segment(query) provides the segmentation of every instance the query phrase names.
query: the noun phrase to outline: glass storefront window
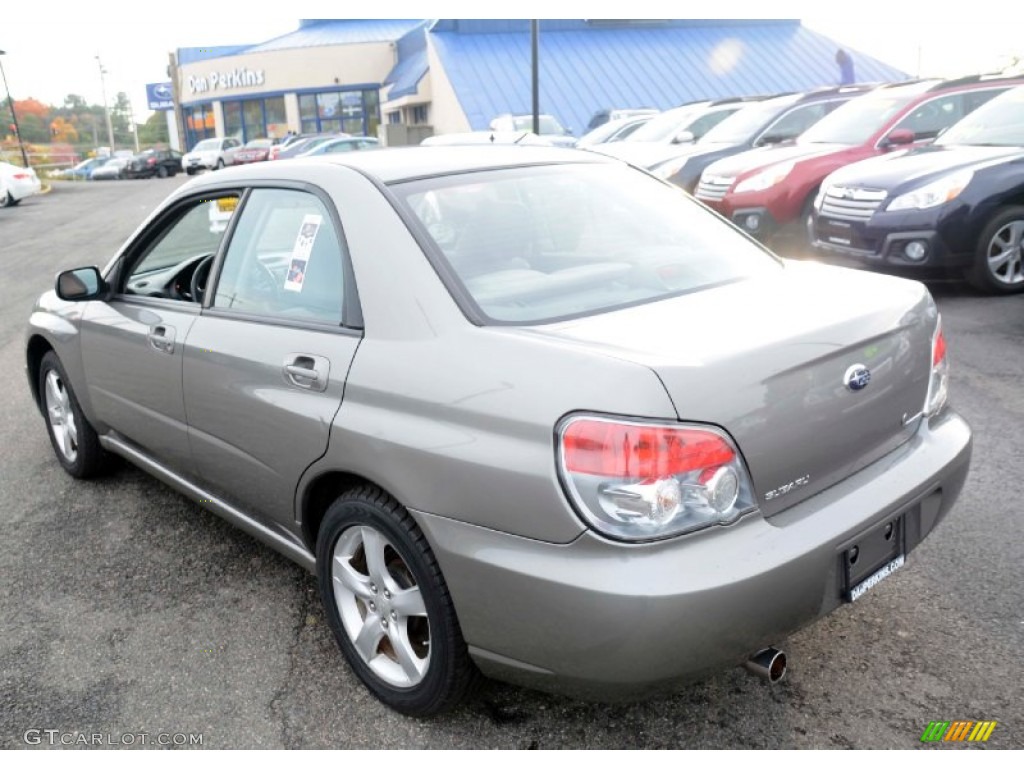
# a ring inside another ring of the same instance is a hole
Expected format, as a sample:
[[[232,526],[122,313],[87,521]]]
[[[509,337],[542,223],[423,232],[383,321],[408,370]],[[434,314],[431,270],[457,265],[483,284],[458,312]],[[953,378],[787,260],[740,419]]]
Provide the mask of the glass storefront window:
[[[302,133],[325,133],[342,131],[355,135],[376,135],[376,129],[380,122],[379,97],[377,90],[357,91],[332,91],[299,95],[299,108]]]
[[[272,138],[279,138],[284,137],[289,129],[285,109],[284,96],[269,98],[264,101],[265,123],[266,131],[265,135]]]
[[[237,139],[244,142],[243,135],[242,108],[240,101],[222,102],[224,118],[224,132],[225,136]]]
[[[201,104],[182,108],[186,134],[185,138],[186,146],[190,148],[203,139],[215,136],[215,122],[212,104]]]
[[[248,141],[251,139],[266,137],[266,129],[264,117],[263,100],[247,100],[242,102],[243,132],[243,141]]]

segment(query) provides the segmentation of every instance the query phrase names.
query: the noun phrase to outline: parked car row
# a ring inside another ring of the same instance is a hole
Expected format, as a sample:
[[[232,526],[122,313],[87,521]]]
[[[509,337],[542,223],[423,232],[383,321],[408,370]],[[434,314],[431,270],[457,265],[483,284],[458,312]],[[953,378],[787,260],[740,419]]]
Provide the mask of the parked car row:
[[[330,134],[308,134],[292,135],[283,139],[263,138],[253,139],[243,145],[238,139],[227,137],[204,139],[181,158],[181,169],[191,175],[203,170],[216,170],[229,166],[312,155],[375,148],[379,145],[378,139],[366,136],[354,136],[344,133]]]
[[[799,248],[851,257],[866,266],[927,274],[925,270],[962,273],[978,288],[1002,294],[1024,290],[1024,276],[1021,269],[1021,237],[1024,232],[1024,131],[1020,128],[1024,99],[1021,78],[975,76],[947,81],[929,80],[879,87],[831,112],[787,145],[741,152],[706,166],[695,188],[686,161],[665,175],[756,238],[783,250],[795,241]]]

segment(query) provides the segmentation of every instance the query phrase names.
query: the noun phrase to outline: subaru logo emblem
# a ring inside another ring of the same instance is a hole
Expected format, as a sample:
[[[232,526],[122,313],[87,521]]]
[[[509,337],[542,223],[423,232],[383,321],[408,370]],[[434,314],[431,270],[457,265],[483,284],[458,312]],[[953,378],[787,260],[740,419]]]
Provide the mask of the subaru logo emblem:
[[[865,366],[861,364],[856,364],[848,368],[844,377],[844,383],[847,388],[852,391],[858,391],[863,389],[868,386],[871,378],[870,370]]]

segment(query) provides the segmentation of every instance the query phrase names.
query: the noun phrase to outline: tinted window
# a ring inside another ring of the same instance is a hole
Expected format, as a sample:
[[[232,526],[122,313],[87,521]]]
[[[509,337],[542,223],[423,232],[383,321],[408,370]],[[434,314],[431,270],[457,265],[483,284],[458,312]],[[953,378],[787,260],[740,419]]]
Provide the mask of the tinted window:
[[[701,143],[716,143],[741,144],[751,140],[767,124],[799,99],[799,95],[771,99],[747,105],[724,120],[712,129],[701,139]]]
[[[498,322],[536,323],[564,316],[599,312],[630,304],[656,300],[777,269],[778,262],[680,191],[635,170],[617,165],[576,164],[474,173],[395,185],[394,190],[424,225],[452,271],[484,315]]]
[[[793,139],[800,135],[826,115],[829,110],[829,104],[825,102],[819,102],[798,107],[784,115],[767,128],[759,139],[759,142],[769,141],[774,142]]]
[[[336,325],[341,324],[343,287],[342,252],[337,232],[325,206],[315,195],[301,191],[257,189],[250,194],[240,218],[227,252],[213,302],[215,307],[255,314],[324,322]]]
[[[698,106],[673,109],[655,116],[629,137],[629,142],[653,142],[668,141],[681,130],[705,107]]]
[[[737,109],[723,109],[711,112],[700,117],[693,121],[686,129],[692,133],[695,139],[700,139],[710,130],[738,110],[738,106]]]

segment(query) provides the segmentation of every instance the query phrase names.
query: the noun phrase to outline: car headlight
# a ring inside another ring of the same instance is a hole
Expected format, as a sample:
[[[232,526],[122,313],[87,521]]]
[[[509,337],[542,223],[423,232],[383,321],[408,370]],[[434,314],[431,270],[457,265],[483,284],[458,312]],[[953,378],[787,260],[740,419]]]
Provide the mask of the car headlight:
[[[659,178],[666,180],[676,175],[686,164],[689,158],[686,157],[669,160],[650,169],[650,172]]]
[[[894,198],[887,206],[887,211],[895,211],[917,209],[925,209],[937,206],[956,198],[970,182],[973,176],[973,171],[962,171],[941,178],[917,189]]]
[[[738,183],[734,189],[735,193],[756,192],[767,189],[783,181],[790,173],[794,166],[794,162],[785,162],[776,164]]]
[[[710,427],[674,422],[634,421],[620,418],[583,415],[567,418],[558,427],[558,472],[574,506],[589,526],[610,537],[631,542],[666,538],[716,525],[728,525],[756,508],[751,478],[736,447],[725,433]]]

